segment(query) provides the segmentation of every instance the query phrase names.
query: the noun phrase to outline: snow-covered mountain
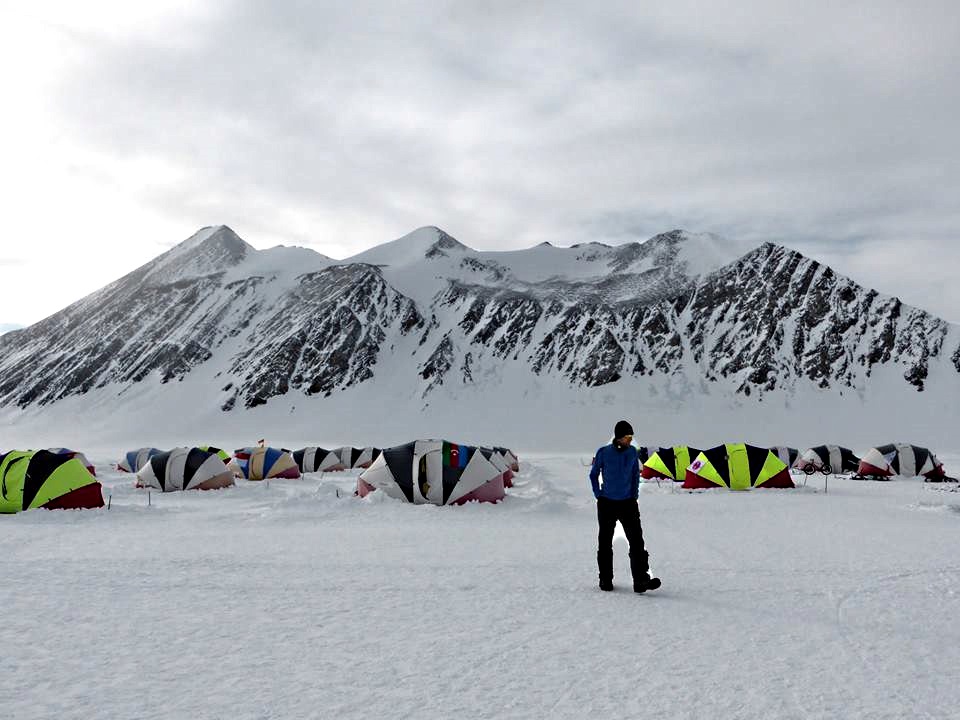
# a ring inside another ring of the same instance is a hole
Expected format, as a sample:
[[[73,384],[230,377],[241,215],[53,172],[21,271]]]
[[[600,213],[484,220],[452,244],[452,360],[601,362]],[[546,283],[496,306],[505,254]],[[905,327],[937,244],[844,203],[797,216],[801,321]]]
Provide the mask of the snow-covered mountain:
[[[678,418],[735,413],[733,428],[762,428],[772,406],[789,413],[799,406],[845,418],[878,407],[909,408],[932,428],[956,411],[938,399],[960,390],[960,328],[871,290],[788,248],[766,243],[743,255],[721,237],[675,231],[616,247],[591,242],[565,249],[545,244],[521,251],[483,252],[471,249],[438,228],[428,227],[340,262],[303,248],[254,249],[225,226],[207,228],[133,272],[35,325],[0,337],[0,404],[11,427],[58,406],[117,418],[147,402],[189,407],[191,416],[218,427],[264,405],[270,411],[255,417],[302,427],[304,413],[321,433],[386,415],[398,431],[430,430],[453,421],[466,428],[525,428],[541,419],[539,434],[565,436],[572,422],[624,413],[654,413]]]

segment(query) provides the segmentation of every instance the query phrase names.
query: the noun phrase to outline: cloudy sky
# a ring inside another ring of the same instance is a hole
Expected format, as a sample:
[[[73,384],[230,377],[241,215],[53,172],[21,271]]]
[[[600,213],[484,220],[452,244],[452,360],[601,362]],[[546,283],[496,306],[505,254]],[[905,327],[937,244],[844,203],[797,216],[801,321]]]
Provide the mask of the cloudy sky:
[[[871,286],[960,322],[960,131],[960,4],[952,0],[842,2],[749,0],[721,9],[715,2],[546,2],[324,2],[66,1],[0,4],[0,73],[6,97],[0,123],[0,233],[0,323],[32,323],[141,264],[205,225],[227,223],[252,245],[301,244],[341,258],[430,223],[480,250],[597,240],[616,244],[677,227],[719,233],[747,246],[768,240],[792,246]]]

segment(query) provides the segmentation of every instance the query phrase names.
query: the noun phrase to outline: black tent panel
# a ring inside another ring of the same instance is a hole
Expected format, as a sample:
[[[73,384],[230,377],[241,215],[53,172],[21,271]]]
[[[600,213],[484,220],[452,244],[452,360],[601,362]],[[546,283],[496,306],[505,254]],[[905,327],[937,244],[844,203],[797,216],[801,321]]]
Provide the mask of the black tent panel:
[[[702,451],[707,460],[711,463],[718,474],[728,487],[730,486],[729,466],[726,445]]]
[[[153,472],[160,485],[162,491],[166,491],[166,470],[171,452],[167,451],[152,456],[149,460]]]
[[[183,479],[181,489],[186,489],[200,467],[208,458],[210,454],[197,448],[191,448],[187,456],[183,473]]]
[[[43,450],[38,450],[30,460],[24,479],[22,508],[26,510],[33,501],[43,485],[53,472],[72,458],[68,455],[59,455]]]
[[[383,450],[384,459],[396,482],[409,502],[413,503],[413,470],[412,466],[414,454],[415,442]]]
[[[747,453],[748,463],[750,475],[750,483],[753,487],[765,464],[770,453],[770,449],[762,448],[746,444],[745,446]]]

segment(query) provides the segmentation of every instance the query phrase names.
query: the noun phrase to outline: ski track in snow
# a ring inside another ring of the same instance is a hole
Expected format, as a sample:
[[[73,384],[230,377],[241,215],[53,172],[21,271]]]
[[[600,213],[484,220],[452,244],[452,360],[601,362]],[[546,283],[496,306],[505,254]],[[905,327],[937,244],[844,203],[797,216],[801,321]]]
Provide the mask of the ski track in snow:
[[[949,718],[960,704],[955,668],[960,657],[960,565],[956,561],[959,494],[932,491],[914,479],[872,484],[831,477],[828,494],[817,475],[797,491],[683,492],[670,485],[643,484],[640,507],[653,572],[664,579],[663,589],[639,596],[631,592],[625,540],[615,539],[615,593],[596,589],[594,505],[580,456],[534,456],[527,461],[503,504],[442,508],[401,504],[377,492],[362,501],[352,496],[355,474],[311,475],[302,480],[249,483],[207,493],[150,494],[132,487],[133,478],[97,464],[113,509],[81,512],[34,511],[0,518],[4,531],[0,603],[7,611],[0,629],[0,697],[10,718],[425,718],[579,718],[593,716],[680,718]]]

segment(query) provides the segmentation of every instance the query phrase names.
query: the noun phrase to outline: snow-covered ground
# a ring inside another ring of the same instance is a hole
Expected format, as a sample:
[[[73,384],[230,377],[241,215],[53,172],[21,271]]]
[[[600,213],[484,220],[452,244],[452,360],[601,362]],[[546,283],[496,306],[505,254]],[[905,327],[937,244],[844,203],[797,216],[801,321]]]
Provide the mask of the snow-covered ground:
[[[404,505],[377,493],[362,501],[350,495],[356,476],[339,475],[241,485],[222,491],[162,495],[133,489],[131,477],[97,464],[113,509],[69,512],[34,511],[0,518],[4,550],[0,557],[0,694],[3,718],[568,718],[601,717],[688,718],[956,718],[960,656],[960,495],[912,479],[873,484],[831,477],[827,494],[820,475],[798,490],[688,493],[650,483],[642,486],[641,509],[653,570],[665,580],[663,589],[640,597],[629,590],[625,541],[618,537],[614,594],[596,589],[594,506],[580,457],[530,455],[505,503],[449,508]],[[960,454],[941,455],[950,470],[960,464]]]

